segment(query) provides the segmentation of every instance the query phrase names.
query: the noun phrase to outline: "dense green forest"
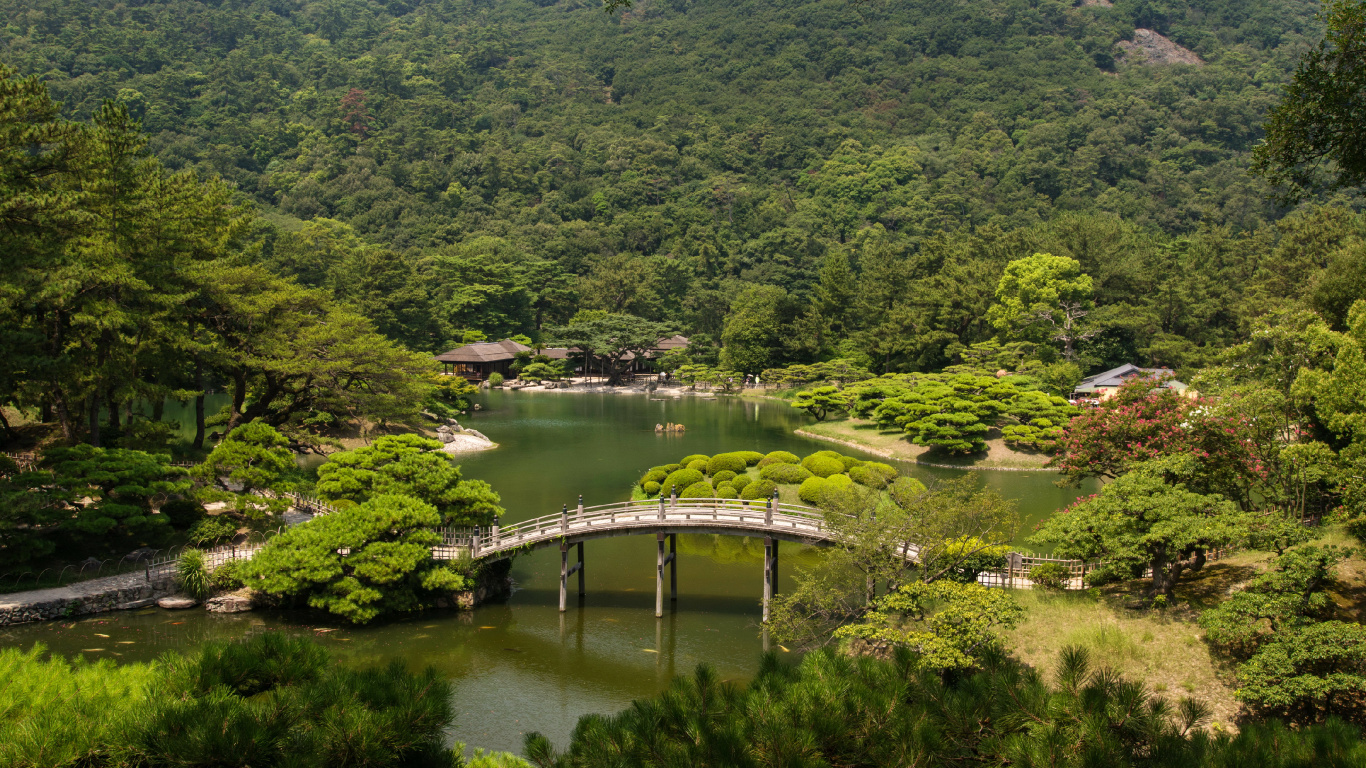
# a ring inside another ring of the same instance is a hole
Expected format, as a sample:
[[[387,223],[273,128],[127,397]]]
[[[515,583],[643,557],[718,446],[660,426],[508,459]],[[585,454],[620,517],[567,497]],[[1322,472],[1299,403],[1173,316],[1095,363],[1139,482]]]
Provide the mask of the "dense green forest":
[[[1078,349],[1083,369],[1129,361],[1191,368],[1248,332],[1249,320],[1279,305],[1334,294],[1335,262],[1354,264],[1361,227],[1350,200],[1285,216],[1247,169],[1266,113],[1321,29],[1310,1],[1199,0],[1187,5],[1127,0],[1110,5],[1019,1],[895,3],[642,2],[613,15],[590,3],[463,2],[454,0],[168,0],[154,3],[1,0],[0,61],[42,79],[69,119],[89,119],[111,98],[124,103],[165,168],[220,176],[260,213],[240,242],[262,264],[361,312],[380,332],[417,351],[437,351],[476,333],[544,338],[582,309],[608,310],[666,322],[708,347],[730,339],[763,352],[731,355],[734,367],[756,372],[772,365],[846,356],[880,370],[935,370],[955,361],[958,348],[993,337],[986,315],[1005,263],[1039,250],[1075,258],[1095,281],[1094,333]],[[1153,29],[1200,56],[1201,65],[1147,66],[1115,46],[1137,28]]]

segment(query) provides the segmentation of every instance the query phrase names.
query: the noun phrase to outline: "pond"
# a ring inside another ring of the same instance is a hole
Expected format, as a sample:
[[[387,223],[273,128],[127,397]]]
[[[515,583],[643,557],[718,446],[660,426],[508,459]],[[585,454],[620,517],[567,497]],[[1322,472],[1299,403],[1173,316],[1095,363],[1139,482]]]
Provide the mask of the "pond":
[[[354,629],[314,616],[265,612],[231,615],[149,610],[99,615],[75,622],[28,625],[0,631],[0,645],[26,647],[41,641],[54,651],[129,661],[151,659],[168,650],[186,650],[210,638],[231,638],[273,627],[313,635],[339,657],[362,663],[401,659],[413,667],[433,666],[454,681],[458,717],[451,738],[480,747],[520,752],[523,732],[536,729],[563,747],[581,714],[611,713],[662,690],[671,678],[706,662],[726,680],[752,676],[763,649],[760,624],[761,540],[714,536],[679,536],[679,600],[662,620],[654,617],[655,541],[651,536],[604,539],[586,543],[587,598],[580,604],[571,592],[569,612],[558,613],[558,553],[549,548],[517,559],[512,573],[518,589],[508,602],[465,613],[433,612]],[[481,397],[484,409],[461,421],[501,444],[497,450],[462,457],[464,476],[486,480],[501,494],[509,523],[554,512],[583,495],[586,506],[626,499],[633,482],[650,466],[672,462],[687,454],[746,449],[766,452],[781,449],[802,455],[825,448],[858,452],[792,434],[810,419],[782,402],[688,397],[657,399],[642,395],[492,392]],[[1019,503],[1029,531],[1038,520],[1077,497],[1078,490],[1057,488],[1046,472],[980,472],[983,481]],[[787,544],[781,555],[783,579],[813,555]],[[904,466],[902,470],[925,481],[961,475],[962,470]],[[684,434],[655,434],[655,423],[684,423]]]

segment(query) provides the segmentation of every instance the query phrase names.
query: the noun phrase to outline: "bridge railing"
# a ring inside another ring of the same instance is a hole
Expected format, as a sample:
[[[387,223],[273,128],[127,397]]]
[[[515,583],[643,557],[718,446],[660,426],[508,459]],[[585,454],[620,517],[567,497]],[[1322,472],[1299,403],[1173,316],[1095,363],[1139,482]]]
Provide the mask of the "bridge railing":
[[[819,510],[804,506],[755,500],[721,499],[665,499],[662,504],[658,501],[630,501],[583,507],[565,508],[559,513],[537,517],[508,526],[441,528],[443,554],[456,554],[447,550],[465,549],[473,556],[535,543],[572,533],[577,534],[610,528],[622,529],[659,522],[704,523],[708,521],[780,531],[787,529],[812,538],[826,538],[828,534],[824,518]]]

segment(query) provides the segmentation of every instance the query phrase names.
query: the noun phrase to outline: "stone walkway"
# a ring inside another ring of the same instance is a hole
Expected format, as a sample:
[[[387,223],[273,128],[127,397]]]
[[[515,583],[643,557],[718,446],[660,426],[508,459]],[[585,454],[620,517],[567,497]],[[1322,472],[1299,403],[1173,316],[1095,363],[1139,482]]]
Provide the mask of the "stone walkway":
[[[164,567],[152,573],[150,583],[145,572],[140,571],[77,582],[65,586],[0,595],[0,626],[92,614],[106,611],[136,608],[152,604],[158,598],[172,594],[176,591],[172,569]]]

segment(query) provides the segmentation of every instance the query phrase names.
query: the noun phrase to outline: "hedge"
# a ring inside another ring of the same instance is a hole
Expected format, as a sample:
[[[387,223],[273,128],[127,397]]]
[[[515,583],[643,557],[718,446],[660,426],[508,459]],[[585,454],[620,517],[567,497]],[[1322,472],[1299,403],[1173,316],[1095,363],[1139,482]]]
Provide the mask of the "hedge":
[[[826,449],[814,452],[806,456],[805,459],[810,459],[818,457],[824,457],[836,459],[841,459],[842,455],[835,451]]]
[[[744,459],[734,454],[717,454],[708,461],[706,468],[707,474],[715,476],[718,472],[729,471],[737,473],[745,471],[747,465]]]
[[[673,488],[677,487],[680,491],[704,479],[703,474],[699,471],[688,468],[684,468],[671,473],[661,485],[664,493],[671,493]]]
[[[746,500],[763,500],[772,496],[777,487],[772,481],[761,479],[747,484],[740,492],[740,498]]]
[[[738,491],[744,490],[742,489],[754,481],[746,475],[738,475],[729,481],[732,486]]]
[[[689,455],[680,460],[680,464],[684,466],[690,465],[693,461],[701,461],[705,462],[709,460],[709,456],[701,454],[692,454],[694,455]]]
[[[883,488],[899,475],[896,469],[887,464],[875,462],[868,462],[860,466],[848,469],[848,476],[854,481],[866,486],[874,488]]]
[[[845,472],[855,467],[861,466],[867,463],[866,461],[842,454],[839,458],[843,465]]]
[[[718,485],[732,480],[738,476],[736,472],[728,470],[723,470],[712,474],[712,482]]]
[[[812,474],[822,478],[844,473],[844,466],[840,460],[829,456],[814,455],[804,459],[801,465]]]
[[[829,484],[827,480],[818,476],[811,476],[802,482],[798,490],[798,496],[800,500],[806,503],[814,505],[819,505],[822,497]]]
[[[796,455],[786,451],[775,451],[766,455],[757,465],[761,468],[775,464],[796,464],[800,463],[800,459]]]
[[[759,463],[764,458],[764,454],[754,451],[736,451],[731,454],[741,458],[745,461],[747,466],[753,466]]]
[[[690,462],[686,465],[688,469],[696,470],[705,474],[707,470],[708,462],[705,460],[695,460]]]
[[[667,464],[662,467],[665,471],[671,473],[680,469],[684,468],[684,464],[675,463]]]
[[[794,464],[778,463],[763,468],[760,473],[761,478],[781,484],[790,484],[801,483],[812,475],[810,471],[803,467]]]
[[[641,479],[639,484],[643,487],[648,483],[653,482],[657,484],[664,482],[669,473],[660,468],[649,470]]]
[[[679,494],[679,499],[702,498],[711,498],[715,497],[715,491],[711,485],[704,480],[689,485],[683,492]]]
[[[642,489],[645,494],[649,496],[653,496],[659,494],[662,488],[661,484],[658,482],[651,481],[643,484]]]
[[[735,499],[739,498],[739,494],[733,487],[727,484],[716,489],[716,497],[723,499]]]

